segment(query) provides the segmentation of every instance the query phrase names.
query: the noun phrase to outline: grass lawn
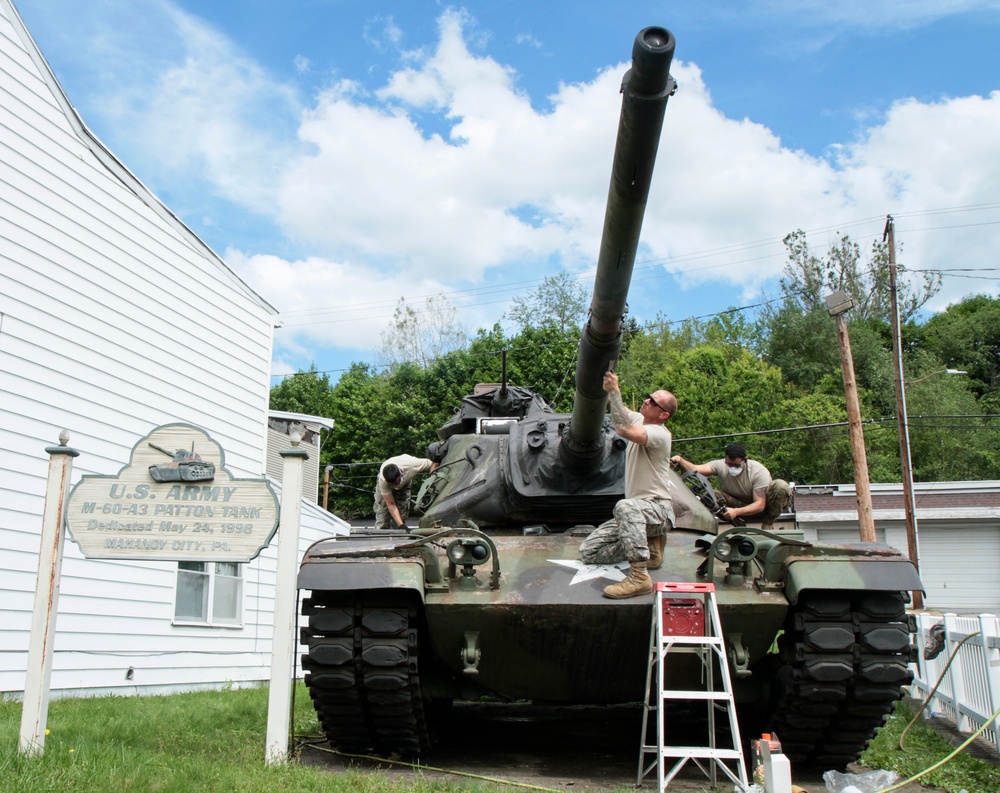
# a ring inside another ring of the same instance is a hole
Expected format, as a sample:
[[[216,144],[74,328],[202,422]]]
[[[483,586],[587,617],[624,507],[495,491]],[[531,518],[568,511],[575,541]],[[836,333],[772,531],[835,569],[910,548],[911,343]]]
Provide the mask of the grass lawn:
[[[42,757],[25,757],[17,751],[21,714],[21,702],[0,701],[0,790],[4,793],[39,793],[57,791],[105,793],[182,793],[238,791],[242,793],[392,793],[405,790],[421,793],[500,790],[492,784],[451,784],[429,779],[403,783],[376,773],[332,773],[320,768],[301,766],[294,762],[276,767],[264,764],[267,703],[267,689],[256,688],[159,696],[59,699],[50,703],[47,722],[48,731]],[[296,692],[295,730],[300,736],[320,733],[306,688],[300,684]]]
[[[862,763],[872,768],[895,770],[904,781],[930,767],[949,755],[954,749],[947,739],[919,719],[906,734],[900,750],[900,736],[914,715],[905,702],[901,702],[892,716],[879,732],[861,759]],[[1000,790],[1000,765],[983,761],[961,752],[945,764],[919,779],[920,784],[956,793],[964,789],[968,793],[995,793]]]
[[[241,689],[160,696],[63,699],[49,703],[48,732],[42,757],[24,757],[17,750],[21,711],[20,701],[0,701],[0,789],[5,793],[81,792],[192,793],[256,792],[265,793],[394,793],[405,790],[420,793],[483,793],[518,789],[481,782],[455,781],[409,777],[404,780],[375,772],[336,772],[292,763],[273,767],[264,764],[264,753],[267,689]],[[952,751],[950,743],[920,720],[906,735],[905,752],[899,749],[899,736],[913,714],[902,704],[861,759],[869,767],[896,770],[904,780],[932,765]],[[994,793],[1000,790],[1000,767],[962,754],[919,782],[954,793]],[[297,735],[318,735],[318,727],[308,694],[301,683],[296,692],[295,726]]]

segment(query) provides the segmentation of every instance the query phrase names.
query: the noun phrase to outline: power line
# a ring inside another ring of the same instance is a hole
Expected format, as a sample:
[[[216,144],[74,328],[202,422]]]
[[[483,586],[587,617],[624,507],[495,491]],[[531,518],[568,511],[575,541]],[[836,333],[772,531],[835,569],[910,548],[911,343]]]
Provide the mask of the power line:
[[[682,253],[671,256],[643,260],[635,264],[634,271],[657,268],[665,271],[650,277],[657,278],[676,276],[677,273],[662,266],[668,264],[677,266],[723,255],[749,251],[767,246],[780,244],[787,234]],[[415,301],[440,296],[452,300],[463,300],[467,298],[521,290],[545,282],[545,278],[524,280],[516,282],[412,296]],[[378,300],[346,306],[331,306],[282,312],[283,317],[305,317],[320,314],[354,314],[398,305],[398,298],[391,300]],[[895,217],[918,217],[988,210],[1000,208],[1000,202],[897,213]],[[853,220],[838,224],[803,230],[807,236],[839,232],[883,222],[883,215]],[[777,253],[698,267],[686,267],[684,272],[697,273],[786,255],[786,250],[782,249]],[[1000,224],[1000,220],[980,223],[905,229],[905,233],[923,231]],[[312,322],[294,322],[284,325],[289,328],[350,321],[357,321],[359,317],[319,320]],[[579,283],[589,281],[595,274],[597,269],[590,268],[572,277]],[[822,250],[837,244],[832,242],[827,244],[811,245],[812,250]],[[498,300],[470,304],[476,306],[491,305],[506,301]]]
[[[686,438],[673,438],[673,444],[720,440],[739,437],[764,436],[794,432],[813,432],[850,426],[848,421],[798,426],[736,432],[706,436],[697,436]],[[1000,414],[923,414],[909,417],[913,419],[1000,419]],[[862,425],[881,429],[882,424],[888,422],[897,422],[897,416],[886,416],[861,420]],[[963,428],[967,429],[984,430],[983,424],[948,425],[910,425],[930,429]],[[331,463],[336,468],[350,468],[382,465],[378,460],[348,463]],[[351,476],[346,478],[355,479],[362,479],[366,477]],[[1000,427],[996,427],[996,431],[1000,431]]]

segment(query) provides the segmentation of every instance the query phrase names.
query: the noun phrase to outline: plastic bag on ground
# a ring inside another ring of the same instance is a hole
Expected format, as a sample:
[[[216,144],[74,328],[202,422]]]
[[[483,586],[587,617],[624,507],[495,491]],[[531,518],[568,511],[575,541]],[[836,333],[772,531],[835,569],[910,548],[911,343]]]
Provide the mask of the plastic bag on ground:
[[[873,770],[859,774],[838,772],[831,770],[823,773],[823,779],[828,793],[876,793],[894,784],[899,778],[897,772],[890,770]]]

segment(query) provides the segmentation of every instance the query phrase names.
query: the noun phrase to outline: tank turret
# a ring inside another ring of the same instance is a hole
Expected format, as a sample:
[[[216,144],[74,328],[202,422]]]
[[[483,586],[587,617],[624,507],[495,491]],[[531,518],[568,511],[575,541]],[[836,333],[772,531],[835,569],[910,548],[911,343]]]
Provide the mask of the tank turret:
[[[633,45],[632,66],[622,79],[622,103],[594,289],[588,317],[581,333],[576,370],[573,414],[556,414],[531,390],[507,385],[484,386],[465,398],[457,414],[439,430],[439,440],[427,452],[442,465],[418,496],[422,527],[451,525],[467,519],[485,530],[533,522],[556,531],[584,522],[599,522],[610,516],[614,503],[623,496],[625,441],[616,435],[606,414],[608,400],[602,384],[604,372],[613,367],[620,354],[626,302],[667,103],[677,86],[669,71],[675,48],[674,36],[662,27],[647,27],[638,34]],[[711,531],[715,524],[676,481],[676,496],[682,501],[679,520]]]

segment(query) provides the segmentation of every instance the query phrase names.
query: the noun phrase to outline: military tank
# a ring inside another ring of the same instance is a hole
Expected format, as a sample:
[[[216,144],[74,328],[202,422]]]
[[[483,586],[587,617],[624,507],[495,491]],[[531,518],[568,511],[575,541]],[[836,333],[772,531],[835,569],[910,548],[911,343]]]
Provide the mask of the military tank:
[[[623,100],[592,305],[579,344],[573,413],[555,413],[537,393],[506,383],[482,386],[464,400],[427,452],[440,464],[418,493],[419,528],[396,532],[361,531],[315,543],[303,558],[298,580],[308,624],[302,630],[304,679],[330,744],[344,751],[425,755],[434,740],[436,719],[455,701],[531,701],[538,704],[608,704],[643,702],[649,652],[652,596],[610,601],[601,594],[605,584],[625,577],[621,566],[588,566],[579,561],[579,545],[622,497],[626,442],[613,431],[602,376],[619,359],[625,305],[666,104],[676,87],[669,70],[676,43],[670,31],[654,26],[639,32],[622,86]],[[715,583],[743,736],[775,731],[792,761],[839,768],[858,757],[910,680],[912,624],[905,611],[908,592],[922,587],[912,564],[896,550],[880,544],[816,545],[796,529],[722,528],[698,495],[672,474],[676,524],[668,536],[662,568],[650,573],[655,581]],[[698,666],[679,664],[668,672],[677,688],[698,688]]]

